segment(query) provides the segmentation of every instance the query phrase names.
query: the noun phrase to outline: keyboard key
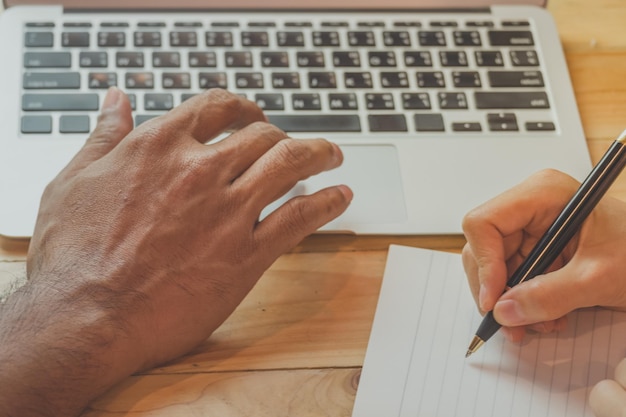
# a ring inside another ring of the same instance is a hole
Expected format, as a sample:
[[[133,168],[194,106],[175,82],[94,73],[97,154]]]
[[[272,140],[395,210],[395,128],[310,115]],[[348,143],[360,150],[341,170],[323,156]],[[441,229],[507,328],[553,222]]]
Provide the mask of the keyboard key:
[[[348,42],[350,46],[375,46],[375,39],[373,31],[348,31]]]
[[[356,94],[352,93],[330,93],[329,96],[329,106],[331,110],[354,110],[358,109],[358,103],[357,99]]]
[[[340,46],[339,33],[335,31],[314,31],[312,36],[313,36],[312,43],[316,46]]]
[[[516,115],[512,113],[498,113],[496,114],[488,114],[487,117],[490,132],[491,131],[519,131]]]
[[[409,88],[409,83],[408,76],[406,72],[381,72],[380,75],[381,86],[384,88]]]
[[[72,111],[76,110],[85,111],[95,111],[99,109],[99,98],[98,94],[84,94],[74,93],[60,94],[24,94],[22,97],[22,110],[27,111]]]
[[[467,57],[464,51],[440,51],[439,54],[441,65],[447,67],[461,67],[468,66],[468,62]]]
[[[217,60],[215,52],[189,52],[189,66],[194,68],[201,67],[217,67]]]
[[[284,23],[285,27],[311,27],[313,26],[311,22],[286,22]]]
[[[386,46],[411,46],[410,36],[408,31],[384,31],[383,34],[383,41]]]
[[[161,32],[145,31],[134,32],[134,47],[161,47]]]
[[[265,51],[261,53],[261,63],[263,67],[289,67],[289,60],[287,52],[267,52]]]
[[[526,122],[525,126],[527,131],[553,131],[557,128],[555,128],[555,124],[552,122]]]
[[[502,55],[500,51],[475,51],[475,57],[477,65],[483,67],[496,67],[504,65],[504,61]]]
[[[408,131],[406,120],[404,115],[400,114],[387,114],[383,115],[368,115],[368,120],[369,128],[371,132],[404,132]]]
[[[502,24],[503,27],[525,27],[530,26],[530,25],[529,21],[525,20],[516,20],[514,21],[503,21]]]
[[[458,23],[455,21],[432,21],[430,24],[431,27],[458,27]]]
[[[27,68],[67,68],[71,67],[71,53],[67,52],[26,52],[24,55],[24,66]]]
[[[238,88],[244,88],[259,89],[264,87],[263,73],[258,72],[243,73],[239,72],[235,74],[235,83]]]
[[[324,67],[325,63],[324,56],[322,52],[297,52],[296,58],[298,67]]]
[[[199,84],[200,88],[205,89],[218,88],[227,89],[227,76],[225,72],[214,72],[212,73],[199,73]]]
[[[322,22],[321,25],[323,27],[349,27],[349,23],[345,21],[324,21],[326,22]]]
[[[26,134],[47,133],[52,133],[52,116],[33,116],[29,115],[27,116],[23,116],[21,120],[21,132]]]
[[[366,108],[370,110],[393,110],[395,107],[394,102],[393,95],[388,93],[369,93],[365,95]]]
[[[88,82],[89,88],[94,89],[107,89],[113,86],[117,86],[117,74],[113,72],[91,72],[88,76]]]
[[[297,31],[278,31],[277,34],[277,42],[278,46],[285,47],[304,46],[304,36],[303,32]]]
[[[291,98],[291,103],[294,110],[322,110],[322,101],[319,94],[299,93],[301,94],[294,94]]]
[[[465,23],[467,27],[495,27],[494,22],[490,21],[469,21]]]
[[[446,110],[467,109],[468,107],[467,99],[465,94],[461,92],[457,93],[443,92],[438,93],[439,107]]]
[[[23,89],[76,89],[80,88],[80,74],[77,72],[62,72],[57,73],[45,72],[26,72],[23,76]]]
[[[184,72],[182,73],[163,73],[162,78],[162,87],[165,89],[170,89],[174,88],[179,89],[187,89],[191,88],[191,77],[189,73]]]
[[[504,31],[490,30],[488,34],[490,45],[495,46],[525,46],[534,45],[534,41],[533,39],[532,32],[528,31]]]
[[[428,93],[402,93],[402,100],[403,108],[409,110],[424,110],[431,109],[431,105],[430,98]]]
[[[116,63],[117,67],[122,68],[142,68],[144,65],[144,56],[142,52],[116,52]]]
[[[90,52],[84,51],[80,52],[79,59],[79,63],[80,67],[85,68],[106,68],[108,65],[108,54],[105,52]]]
[[[456,71],[452,73],[453,83],[455,87],[460,88],[470,88],[481,87],[481,81],[479,73],[475,71]]]
[[[282,94],[268,93],[261,93],[255,95],[255,101],[258,106],[264,110],[285,110],[285,105],[284,98]]]
[[[337,88],[335,73],[333,72],[308,72],[308,83],[310,88]]]
[[[52,47],[54,42],[53,41],[53,32],[26,32],[25,37],[24,45],[27,47]]]
[[[445,82],[443,73],[439,71],[433,72],[420,72],[416,73],[417,83],[418,87],[423,88],[441,88],[445,87]]]
[[[100,25],[100,27],[105,28],[126,28],[130,26],[129,23],[125,22],[102,22]]]
[[[421,52],[415,51],[405,51],[404,54],[404,61],[406,66],[411,67],[432,67],[433,65],[431,56],[430,52],[426,51]]]
[[[393,51],[381,52],[383,51],[369,51],[368,54],[368,61],[371,67],[395,67],[397,64],[395,54]]]
[[[241,34],[241,43],[243,47],[265,47],[269,46],[269,37],[267,32],[257,31],[242,31]]]
[[[87,32],[63,32],[61,37],[62,41],[62,45],[65,47],[88,47],[90,43],[90,34]]]
[[[135,118],[135,126],[138,126],[154,118],[158,117],[158,115],[153,114],[151,115],[136,115]]]
[[[136,109],[136,102],[137,104],[136,94],[132,93],[128,93],[126,94],[129,100],[131,108],[134,112]]]
[[[174,106],[174,102],[172,94],[154,93],[149,93],[144,95],[144,109],[149,111],[156,110],[171,110]]]
[[[514,66],[539,66],[539,60],[536,51],[532,50],[520,51],[522,50],[517,50],[513,51],[510,51],[510,55],[511,61]]]
[[[385,27],[385,22],[381,21],[361,21],[363,22],[358,22],[357,25],[359,27]]]
[[[126,36],[124,32],[105,32],[98,32],[98,46],[103,47],[124,47],[126,44]]]
[[[192,28],[196,28],[203,27],[203,26],[202,22],[196,21],[193,21],[189,22],[175,22],[174,25],[175,27]]]
[[[359,53],[356,51],[336,51],[332,53],[333,65],[336,67],[361,67],[360,57]]]
[[[56,23],[52,22],[28,22],[24,24],[26,25],[24,26],[31,28],[54,28]]]
[[[541,71],[488,71],[488,76],[491,87],[544,87],[544,82]]]
[[[446,42],[445,35],[443,31],[418,31],[418,39],[420,46],[445,46]]]
[[[422,27],[422,23],[418,21],[398,21],[393,23],[394,27]]]
[[[247,51],[226,51],[225,54],[225,61],[227,67],[234,67],[238,68],[247,67],[252,67],[253,63],[252,58],[252,54]]]
[[[231,32],[221,31],[206,31],[205,36],[206,46],[215,47],[228,47],[233,46],[233,36]]]
[[[261,21],[259,22],[250,22],[248,23],[248,27],[276,27],[276,23],[271,21]]]
[[[154,74],[150,72],[141,72],[137,73],[127,73],[125,76],[125,82],[126,88],[137,89],[150,89],[154,88]]]
[[[455,132],[481,132],[482,130],[481,124],[477,122],[456,122],[452,124],[452,130]]]
[[[161,67],[168,68],[176,68],[181,66],[180,54],[177,52],[153,52],[152,57],[152,63],[153,67],[157,68]]]
[[[170,46],[175,47],[194,47],[198,45],[197,35],[195,31],[174,31],[170,33]]]
[[[530,109],[534,108],[545,109],[550,107],[546,92],[475,92],[475,100],[477,108],[482,109]]]
[[[59,129],[60,133],[89,133],[90,129],[90,121],[89,116],[83,115],[64,115],[60,117],[59,124]]]
[[[329,115],[325,114],[307,115],[270,115],[268,117],[270,122],[286,132],[361,132],[361,127],[358,115],[351,115],[335,114]]]
[[[479,46],[483,43],[481,43],[480,33],[477,31],[454,31],[453,35],[455,46]]]
[[[434,113],[418,113],[414,115],[414,120],[416,128],[416,131],[423,132],[441,132],[445,131],[445,128],[442,115]]]
[[[140,22],[136,25],[139,27],[158,28],[166,27],[166,23],[164,22],[160,22],[154,21],[156,22]]]
[[[284,73],[272,73],[272,87],[279,89],[300,89],[300,78],[298,72],[286,72]]]
[[[344,75],[344,84],[346,88],[373,88],[373,83],[371,73],[367,72],[345,72]]]

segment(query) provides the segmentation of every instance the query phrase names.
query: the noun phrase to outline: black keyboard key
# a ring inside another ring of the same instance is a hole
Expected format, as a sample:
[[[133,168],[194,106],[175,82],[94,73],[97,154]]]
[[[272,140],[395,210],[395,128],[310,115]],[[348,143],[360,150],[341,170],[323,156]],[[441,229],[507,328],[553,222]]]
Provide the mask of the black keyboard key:
[[[527,46],[534,45],[534,42],[532,32],[528,31],[512,31],[504,30],[500,31],[496,30],[490,30],[488,34],[490,45],[495,46]]]
[[[61,93],[57,94],[24,94],[22,97],[22,110],[27,111],[73,111],[77,110],[84,111],[95,111],[99,109],[99,98],[98,94],[85,93],[87,94],[72,93],[64,94]]]
[[[154,74],[150,72],[140,72],[136,73],[127,73],[125,76],[125,82],[126,88],[133,89],[150,89],[154,88]]]
[[[509,131],[519,131],[516,115],[512,113],[501,113],[493,114],[487,114],[487,119],[490,131],[496,131],[500,132]]]
[[[345,72],[344,75],[344,84],[346,88],[373,88],[373,81],[371,73],[367,72]]]
[[[466,22],[466,24],[467,27],[493,27],[495,26],[494,22],[490,21],[470,21]]]
[[[475,92],[475,101],[477,108],[482,109],[546,109],[550,107],[546,92],[516,92],[508,91],[506,92]]]
[[[204,67],[217,67],[217,60],[215,52],[189,52],[189,66],[193,68]]]
[[[108,54],[105,52],[90,52],[84,51],[79,53],[79,63],[80,67],[85,68],[106,68],[108,65]]]
[[[430,24],[431,27],[458,27],[458,22],[454,21],[432,21]]]
[[[283,73],[272,73],[271,77],[272,79],[272,87],[278,89],[300,89],[300,78],[298,72],[285,72]]]
[[[243,47],[265,47],[269,46],[269,37],[267,32],[257,31],[242,31],[241,34],[241,43]]]
[[[422,23],[418,21],[397,21],[393,23],[394,27],[422,27]]]
[[[481,87],[481,81],[479,73],[475,71],[456,71],[452,73],[453,83],[455,87],[460,88],[470,88]]]
[[[27,134],[48,133],[52,132],[52,116],[33,116],[29,115],[27,116],[22,116],[21,123],[21,132]]]
[[[161,32],[145,31],[134,32],[134,47],[161,47]]]
[[[211,27],[226,27],[235,28],[240,26],[239,23],[240,22],[232,21],[216,21],[211,23]]]
[[[77,72],[26,72],[23,76],[23,89],[76,89],[80,88],[80,74]]]
[[[500,51],[475,51],[475,59],[478,66],[485,67],[497,67],[504,66],[504,62],[502,54]]]
[[[170,46],[175,47],[194,47],[198,45],[197,35],[195,31],[174,31],[170,33]]]
[[[333,65],[336,67],[361,67],[360,55],[358,51],[336,51],[332,53]]]
[[[102,22],[100,25],[100,27],[105,28],[126,28],[130,26],[129,23],[125,22]]]
[[[136,94],[132,93],[128,93],[126,94],[130,103],[131,108],[134,112],[136,109],[137,100],[136,98]]]
[[[420,51],[405,51],[404,54],[404,62],[407,67],[432,67],[433,65],[432,58],[430,52],[426,51],[418,52]]]
[[[164,22],[155,21],[151,22],[145,21],[144,22],[140,22],[136,25],[139,27],[158,28],[166,27],[166,23]]]
[[[89,32],[63,32],[61,37],[62,41],[62,45],[65,47],[88,47],[90,43],[90,36]]]
[[[457,93],[445,92],[439,92],[438,95],[439,107],[446,110],[467,109],[468,107],[467,98],[465,94],[461,92]]]
[[[190,28],[198,28],[203,27],[203,26],[202,22],[196,21],[191,21],[187,22],[175,22],[174,25],[175,27]]]
[[[24,55],[24,66],[27,68],[67,68],[71,67],[71,53],[67,52],[26,52]]]
[[[400,114],[387,114],[383,115],[368,115],[368,120],[369,128],[371,132],[407,132],[408,130],[406,119],[404,115]]]
[[[162,67],[167,68],[175,68],[180,67],[181,63],[180,54],[177,52],[153,52],[152,57],[152,63],[153,67],[158,68]]]
[[[358,22],[357,25],[359,27],[379,27],[384,28],[385,26],[385,22],[381,21],[361,21],[363,22]]]
[[[135,118],[135,125],[136,127],[154,118],[158,117],[158,115],[154,114],[150,114],[152,115],[136,115]]]
[[[508,21],[503,21],[502,24],[503,27],[525,27],[530,26],[530,25],[529,21],[525,20],[510,20]]]
[[[553,131],[557,128],[555,128],[555,124],[552,122],[526,122],[525,126],[527,131]]]
[[[468,66],[468,62],[466,54],[464,51],[440,51],[439,54],[441,65],[445,67],[463,67]]]
[[[218,88],[227,89],[227,76],[225,72],[213,72],[209,73],[205,72],[203,73],[199,73],[199,84],[200,88],[205,89]]]
[[[181,95],[181,102],[187,101],[188,100],[196,96],[198,94],[192,93],[185,93]]]
[[[206,31],[205,38],[206,46],[215,47],[229,47],[233,46],[233,36],[232,32],[222,31]]]
[[[482,44],[479,31],[455,31],[453,34],[454,42],[456,46],[479,46]]]
[[[124,47],[126,44],[126,36],[124,32],[112,32],[106,31],[108,32],[98,32],[98,47]]]
[[[418,87],[423,88],[445,88],[445,81],[443,72],[439,71],[435,71],[433,72],[416,72],[417,83]]]
[[[418,36],[418,41],[421,46],[445,46],[446,42],[445,35],[443,31],[419,31]]]
[[[350,46],[375,46],[375,37],[373,31],[348,31],[348,42]]]
[[[297,52],[296,58],[298,67],[308,67],[312,68],[315,67],[324,67],[325,63],[324,54],[321,52]]]
[[[488,71],[488,76],[491,87],[544,87],[544,80],[541,71]]]
[[[275,22],[267,21],[261,21],[257,22],[250,22],[248,23],[248,27],[276,27],[276,23]]]
[[[113,86],[117,86],[117,74],[113,72],[92,72],[88,74],[88,82],[89,88],[94,89],[107,89]]]
[[[384,31],[383,34],[383,41],[386,46],[411,46],[410,36],[408,31]]]
[[[385,51],[387,52],[379,51],[369,51],[368,54],[368,61],[371,67],[396,67],[397,63],[395,53],[392,51]]]
[[[286,22],[284,23],[285,27],[311,27],[314,25],[310,22],[305,22],[302,21],[298,22]]]
[[[356,94],[352,93],[330,93],[328,99],[329,97],[329,106],[331,110],[354,110],[358,109],[358,103],[357,99]]]
[[[243,73],[239,72],[235,74],[235,82],[237,87],[244,89],[260,89],[264,87],[263,73],[259,72],[249,72]]]
[[[339,33],[335,31],[313,31],[312,37],[313,45],[318,46],[340,46],[340,42]]]
[[[403,93],[401,97],[402,101],[403,108],[407,110],[426,110],[431,109],[431,105],[430,98],[428,93]]]
[[[281,31],[276,33],[276,43],[280,46],[304,46],[304,33],[300,32],[289,32]]]
[[[59,129],[60,133],[89,133],[90,129],[90,121],[89,116],[83,115],[62,115],[59,120]]]
[[[154,93],[149,93],[144,95],[144,110],[152,111],[155,110],[171,110],[174,106],[174,102],[172,94]]]
[[[456,122],[452,124],[452,130],[455,132],[480,132],[482,131],[482,127],[480,123],[478,122]]]
[[[225,62],[227,67],[243,68],[244,67],[252,67],[253,64],[253,60],[251,52],[245,51],[226,51],[225,54]]]
[[[539,61],[538,56],[536,51],[532,50],[513,50],[515,51],[510,51],[510,55],[511,61],[514,66],[529,66],[534,67],[539,65]]]
[[[24,24],[26,25],[24,26],[31,28],[54,28],[56,23],[52,22],[28,22]]]
[[[181,73],[171,73],[167,72],[162,74],[162,87],[165,89],[170,89],[174,88],[179,89],[187,89],[191,88],[191,78],[190,74],[185,72]]]
[[[270,122],[286,132],[360,132],[361,128],[359,116],[355,115],[332,114],[328,115],[324,114],[312,115],[270,115],[268,117]]]
[[[116,63],[117,67],[122,68],[140,68],[144,67],[144,56],[142,52],[116,52]]]
[[[395,107],[394,102],[393,95],[389,93],[369,93],[365,95],[366,108],[369,110],[393,110]]]
[[[380,75],[381,86],[384,88],[409,88],[409,83],[408,76],[406,72],[381,72]]]
[[[421,132],[444,132],[445,128],[443,118],[441,114],[433,113],[418,113],[414,115],[414,120],[416,131]]]
[[[308,72],[308,83],[310,88],[336,88],[337,86],[336,77],[334,72]]]
[[[24,45],[27,47],[52,47],[54,42],[54,37],[52,32],[25,32],[25,38]]]
[[[349,23],[346,21],[324,21],[326,22],[322,22],[321,25],[323,27],[349,27]]]
[[[284,98],[282,94],[270,93],[261,93],[255,95],[255,102],[261,109],[266,111],[271,110],[285,110],[285,105]]]
[[[292,105],[294,110],[321,110],[321,99],[319,94],[301,93],[297,94],[292,94]]]
[[[284,52],[269,52],[263,51],[260,56],[261,60],[262,67],[271,67],[275,68],[282,67],[289,67],[289,60],[288,53]]]

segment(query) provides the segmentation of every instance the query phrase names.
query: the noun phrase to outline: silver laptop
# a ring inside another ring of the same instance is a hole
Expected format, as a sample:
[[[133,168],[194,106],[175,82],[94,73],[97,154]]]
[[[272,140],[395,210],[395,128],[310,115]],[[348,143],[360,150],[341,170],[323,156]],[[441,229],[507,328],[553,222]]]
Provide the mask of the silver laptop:
[[[461,219],[468,210],[543,168],[556,168],[581,179],[591,166],[564,57],[554,23],[540,0],[317,0],[309,3],[290,0],[89,0],[8,0],[0,19],[0,40],[4,63],[0,77],[0,236],[29,237],[32,233],[42,190],[78,149],[94,126],[107,87],[117,84],[130,95],[137,125],[161,114],[207,88],[226,88],[258,103],[272,121],[296,138],[325,137],[340,144],[346,157],[342,168],[299,183],[285,198],[337,183],[349,184],[356,194],[349,211],[321,230],[362,234],[452,234],[461,232]]]

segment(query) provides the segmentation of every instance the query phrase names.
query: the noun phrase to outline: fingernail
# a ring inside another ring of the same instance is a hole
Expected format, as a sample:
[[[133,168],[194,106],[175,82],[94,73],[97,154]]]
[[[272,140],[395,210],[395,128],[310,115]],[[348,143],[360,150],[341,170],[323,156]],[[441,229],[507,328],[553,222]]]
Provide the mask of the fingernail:
[[[332,142],[331,142],[333,146],[334,150],[334,157],[335,161],[342,161],[343,159],[343,154],[339,146],[336,144]]]
[[[348,202],[351,202],[353,198],[353,193],[351,189],[348,186],[344,185],[339,185],[338,187]]]
[[[121,95],[121,90],[116,87],[110,87],[106,95],[102,105],[102,110],[104,110],[116,107],[119,102]]]
[[[480,309],[483,311],[488,311],[488,307],[486,305],[486,298],[488,295],[487,289],[485,285],[481,283],[479,291],[479,301]]]
[[[496,316],[496,320],[501,324],[507,326],[518,326],[524,324],[524,316],[519,303],[514,300],[507,299],[509,300],[498,301],[495,306],[494,311],[494,315]]]

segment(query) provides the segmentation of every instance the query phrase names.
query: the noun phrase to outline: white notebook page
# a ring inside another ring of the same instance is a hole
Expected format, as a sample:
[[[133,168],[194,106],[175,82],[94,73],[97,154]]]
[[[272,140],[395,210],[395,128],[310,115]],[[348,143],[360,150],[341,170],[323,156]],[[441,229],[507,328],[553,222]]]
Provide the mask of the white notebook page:
[[[612,375],[616,364],[626,356],[626,314],[602,309],[586,309],[570,314],[568,330],[555,334],[528,334],[522,344],[508,343],[500,332],[493,337],[477,352],[469,358],[464,358],[468,345],[482,318],[477,311],[467,284],[460,255],[392,245],[389,251],[385,273],[352,417],[504,417],[560,417],[593,416],[587,404],[588,393],[595,383]]]

